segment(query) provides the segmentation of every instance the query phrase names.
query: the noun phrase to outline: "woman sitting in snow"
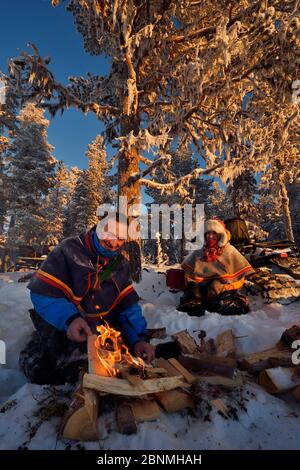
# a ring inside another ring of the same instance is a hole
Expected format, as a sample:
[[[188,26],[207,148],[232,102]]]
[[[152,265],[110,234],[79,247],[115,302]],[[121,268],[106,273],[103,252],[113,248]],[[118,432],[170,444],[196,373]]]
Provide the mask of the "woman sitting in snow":
[[[203,248],[193,252],[185,258],[182,264],[182,268],[185,272],[185,277],[187,290],[180,303],[178,310],[187,312],[192,315],[203,315],[206,310],[217,312],[224,315],[233,315],[245,313],[249,311],[248,301],[247,297],[238,293],[238,290],[243,286],[246,276],[251,274],[255,271],[245,258],[240,254],[238,250],[229,243],[230,235],[222,221],[215,219],[206,221],[204,230],[205,242]]]

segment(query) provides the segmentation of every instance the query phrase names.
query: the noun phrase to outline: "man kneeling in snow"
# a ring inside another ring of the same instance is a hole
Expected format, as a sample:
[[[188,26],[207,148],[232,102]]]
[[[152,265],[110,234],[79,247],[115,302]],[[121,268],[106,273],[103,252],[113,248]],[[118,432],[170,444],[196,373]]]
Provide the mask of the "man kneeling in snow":
[[[65,239],[52,251],[28,284],[34,309],[29,312],[36,329],[30,342],[20,356],[20,366],[31,382],[41,384],[46,383],[57,384],[76,381],[79,369],[83,362],[80,358],[80,354],[86,351],[86,337],[96,331],[96,326],[106,321],[109,325],[121,332],[124,341],[135,355],[142,357],[149,363],[154,359],[154,347],[149,344],[146,328],[146,322],[138,302],[139,298],[131,282],[128,262],[119,251],[124,243],[119,234],[124,232],[127,222],[126,218],[114,213],[109,218],[110,223],[103,228],[103,223],[99,222],[96,226],[79,236]]]
[[[201,250],[196,250],[186,257],[182,264],[182,268],[185,272],[185,278],[187,289],[186,295],[182,298],[178,310],[184,311],[192,315],[203,315],[206,309],[207,310],[225,315],[233,315],[245,313],[249,311],[248,301],[247,297],[238,293],[238,289],[242,287],[246,276],[254,273],[254,269],[235,247],[229,243],[230,235],[222,221],[215,219],[210,219],[205,224],[204,230],[205,242]]]

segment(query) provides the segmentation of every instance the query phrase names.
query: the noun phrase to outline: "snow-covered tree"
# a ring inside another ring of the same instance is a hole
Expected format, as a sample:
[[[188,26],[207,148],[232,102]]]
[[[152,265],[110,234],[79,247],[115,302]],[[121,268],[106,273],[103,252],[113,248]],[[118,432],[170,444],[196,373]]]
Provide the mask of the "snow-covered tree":
[[[111,179],[108,173],[110,169],[110,166],[107,160],[107,155],[104,146],[104,140],[101,135],[97,135],[94,141],[93,141],[88,145],[88,149],[85,156],[89,159],[88,167],[87,180],[88,190],[89,188],[84,223],[85,221],[86,227],[91,226],[97,223],[98,219],[96,214],[97,208],[100,204],[111,202],[112,193],[111,186]]]
[[[119,193],[128,197],[129,205],[139,202],[141,185],[162,189],[163,183],[155,182],[150,178],[155,168],[169,159],[169,143],[176,141],[180,148],[182,141],[199,145],[205,169],[201,163],[194,171],[173,182],[165,183],[163,188],[171,193],[176,190],[184,197],[191,177],[200,176],[205,172],[214,173],[226,180],[242,173],[246,169],[262,172],[282,151],[283,146],[297,148],[300,130],[297,104],[292,101],[292,82],[299,77],[299,2],[287,0],[243,0],[231,2],[224,0],[193,1],[189,0],[172,1],[106,0],[70,0],[67,7],[74,17],[76,27],[83,37],[85,50],[92,55],[107,54],[112,60],[108,76],[73,77],[67,86],[60,85],[48,69],[49,59],[41,58],[35,45],[33,56],[25,55],[10,63],[10,72],[22,95],[40,95],[45,100],[43,104],[53,113],[70,105],[76,106],[84,112],[92,111],[105,123],[107,139],[118,146]],[[139,279],[140,267],[136,264],[138,243],[131,243],[129,251],[133,267]],[[60,0],[52,0],[53,5],[58,5]]]
[[[77,235],[83,231],[87,229],[86,221],[86,217],[87,203],[89,199],[88,174],[88,170],[79,170],[77,179],[73,193],[67,209],[66,216],[64,227],[64,236],[67,237]]]
[[[255,221],[257,217],[257,207],[256,203],[257,189],[257,183],[253,171],[246,170],[234,179],[231,185],[227,189],[227,194],[228,202],[232,207],[232,213],[236,216],[249,220]]]
[[[67,209],[74,191],[75,186],[74,177],[74,173],[78,172],[78,168],[72,168],[70,172],[62,161],[59,161],[55,173],[53,186],[50,190],[44,202],[43,209],[45,220],[48,226],[45,235],[44,243],[47,245],[55,245],[61,241],[64,237],[64,227],[67,215]]]
[[[275,188],[274,185],[269,185],[267,181],[266,182],[263,176],[259,186],[259,193],[257,207],[258,205],[260,225],[268,234],[270,240],[279,240],[285,238],[285,230],[282,212],[280,196],[279,191],[279,187]]]
[[[167,263],[168,260],[165,252],[163,251],[162,246],[162,241],[161,234],[162,233],[158,232],[156,234],[156,249],[157,247],[156,254],[156,262],[157,266],[161,266]]]
[[[184,195],[181,195],[177,192],[170,194],[162,189],[158,189],[150,187],[146,189],[146,194],[150,196],[155,204],[169,204],[170,206],[177,205],[183,209],[185,204],[204,204],[205,213],[209,215],[209,198],[213,190],[211,178],[191,178],[188,186]],[[198,160],[193,155],[191,149],[182,147],[175,153],[170,155],[171,160],[170,164],[158,166],[152,178],[153,183],[157,182],[163,185],[167,183],[174,183],[183,176],[192,172],[198,166]],[[173,230],[174,228],[174,221],[171,213],[171,235],[169,240],[165,240],[160,237],[160,249],[170,264],[176,263],[180,262],[185,254],[185,240],[183,234],[180,240],[174,238]],[[144,246],[150,252],[153,248],[153,244],[149,239]]]
[[[100,204],[111,202],[112,194],[111,183],[111,179],[108,173],[110,168],[104,146],[104,139],[99,135],[88,146],[86,154],[88,161],[88,169],[80,172],[76,184],[67,213],[67,217],[65,231],[65,235],[70,236],[81,232],[94,225],[98,222],[98,218],[96,214],[97,208]]]
[[[271,238],[287,238],[293,241],[294,239],[288,196],[287,185],[291,183],[295,183],[300,181],[300,173],[298,149],[285,147],[280,155],[271,162],[269,166],[263,174],[260,180],[260,191],[259,206],[261,217],[263,220],[263,228],[269,232]]]
[[[4,137],[0,135],[0,246],[5,242],[6,235],[5,234],[5,224],[7,221],[8,199],[8,192],[7,169],[7,156],[9,143],[9,139]]]
[[[17,122],[16,118],[21,102],[20,96],[16,92],[16,80],[11,76],[6,75],[0,71],[0,94],[1,92],[0,101],[0,135],[3,135],[5,131],[8,131],[9,135],[12,136],[17,126]]]
[[[222,220],[225,220],[233,216],[233,212],[231,203],[228,199],[225,186],[221,184],[222,183],[218,180],[212,182],[212,189],[208,196],[208,201],[207,208],[205,215],[210,218],[212,217],[216,217]]]
[[[10,152],[11,140],[14,134],[16,127],[16,120],[17,98],[14,92],[14,88],[10,84],[14,81],[12,77],[9,77],[0,71],[0,244],[4,245],[6,241],[7,231],[5,225],[7,221],[7,212],[9,205],[9,192],[8,165],[9,156]]]
[[[22,109],[18,118],[18,126],[12,146],[13,155],[10,161],[10,186],[11,190],[10,201],[10,218],[9,239],[11,244],[22,243],[33,246],[41,244],[45,236],[48,225],[43,209],[45,199],[54,182],[54,174],[56,161],[52,154],[53,146],[48,143],[47,138],[47,129],[49,122],[44,116],[44,111],[40,109],[33,103],[29,102]]]

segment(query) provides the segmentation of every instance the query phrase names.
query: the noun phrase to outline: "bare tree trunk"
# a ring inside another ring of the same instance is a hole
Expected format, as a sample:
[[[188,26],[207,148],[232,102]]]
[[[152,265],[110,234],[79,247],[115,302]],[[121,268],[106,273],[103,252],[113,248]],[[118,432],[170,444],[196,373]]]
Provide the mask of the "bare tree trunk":
[[[277,164],[278,170],[278,178],[280,190],[282,209],[282,211],[284,219],[286,235],[289,240],[293,242],[294,242],[294,237],[292,225],[290,209],[289,204],[289,199],[286,185],[285,183],[283,174],[281,173],[279,164]]]
[[[131,181],[130,177],[139,172],[139,154],[135,148],[132,148],[128,150],[124,150],[123,154],[119,158],[119,165],[118,169],[119,175],[119,180],[118,195],[127,197],[128,212],[133,204],[140,204],[140,186],[139,181]],[[128,257],[130,264],[132,278],[135,282],[139,282],[141,279],[141,248],[140,233],[137,239],[132,240],[129,235],[125,248],[125,255]],[[132,131],[138,131],[138,120],[134,120],[134,117],[130,116],[125,116],[121,125],[121,136],[127,135]],[[132,216],[128,216],[128,220],[129,224],[136,218]]]

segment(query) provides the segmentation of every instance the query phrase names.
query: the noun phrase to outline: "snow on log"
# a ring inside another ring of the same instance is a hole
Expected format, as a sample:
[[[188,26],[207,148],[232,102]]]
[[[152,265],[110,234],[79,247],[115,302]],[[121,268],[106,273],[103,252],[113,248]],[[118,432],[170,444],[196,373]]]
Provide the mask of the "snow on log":
[[[300,385],[300,377],[295,373],[295,368],[278,367],[261,371],[259,378],[259,384],[267,391],[272,394],[284,393],[289,391]]]

